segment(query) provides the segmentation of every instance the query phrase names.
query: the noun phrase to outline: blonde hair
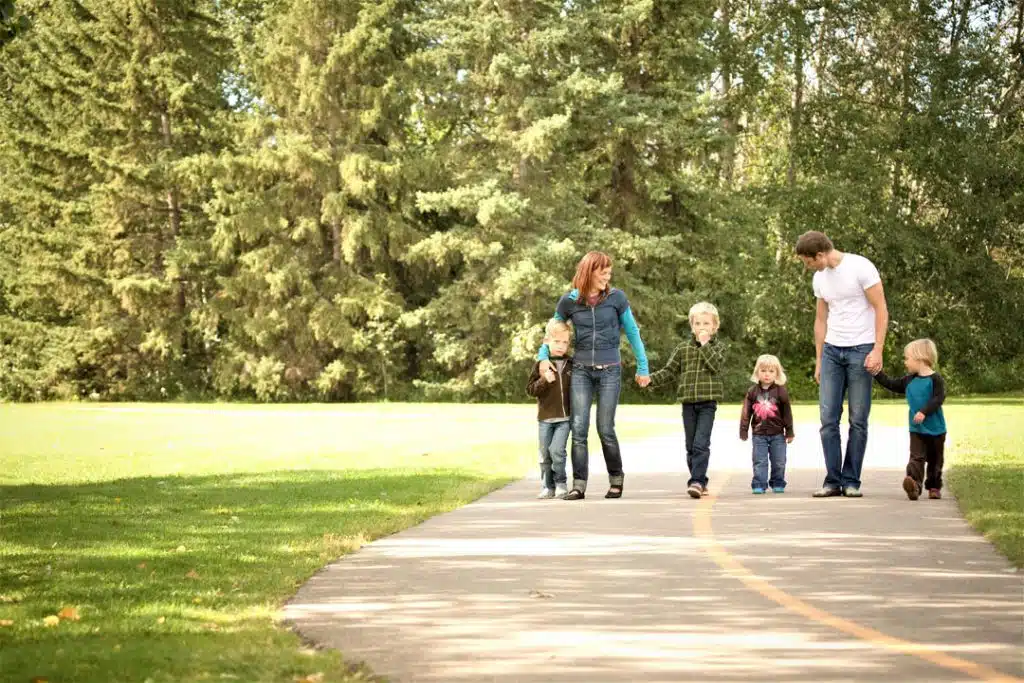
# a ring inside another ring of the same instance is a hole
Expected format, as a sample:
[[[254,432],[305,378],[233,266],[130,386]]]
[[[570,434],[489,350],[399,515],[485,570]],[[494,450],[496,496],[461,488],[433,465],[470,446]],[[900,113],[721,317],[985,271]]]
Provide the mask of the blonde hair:
[[[783,367],[780,361],[776,356],[768,354],[763,354],[757,358],[751,378],[751,382],[760,383],[758,372],[763,368],[774,368],[777,374],[775,384],[780,386],[785,385],[787,381],[787,377]]]
[[[546,325],[544,337],[545,341],[552,339],[554,334],[562,332],[571,333],[571,327],[569,323],[556,318],[551,318]]]
[[[711,316],[713,321],[716,332],[720,325],[720,319],[718,310],[713,304],[704,301],[694,304],[690,309],[688,315],[689,322],[692,328],[694,318],[698,315],[707,314]]]
[[[931,339],[924,338],[912,341],[905,346],[904,353],[907,357],[927,363],[932,368],[936,367],[938,360],[938,353],[936,345]]]

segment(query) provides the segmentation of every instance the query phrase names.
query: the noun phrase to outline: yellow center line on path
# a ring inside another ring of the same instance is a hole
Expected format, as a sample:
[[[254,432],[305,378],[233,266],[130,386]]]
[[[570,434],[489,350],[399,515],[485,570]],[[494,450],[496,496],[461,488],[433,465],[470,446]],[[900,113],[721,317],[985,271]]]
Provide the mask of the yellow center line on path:
[[[787,609],[808,619],[882,648],[901,654],[914,656],[941,667],[952,670],[989,683],[1024,683],[1024,679],[1008,675],[981,664],[949,655],[922,644],[894,637],[825,611],[789,594],[757,576],[734,557],[715,539],[712,524],[712,513],[717,496],[711,496],[702,503],[696,504],[692,517],[695,536],[703,541],[702,548],[720,568],[753,591]],[[719,479],[721,487],[729,479],[727,475]]]

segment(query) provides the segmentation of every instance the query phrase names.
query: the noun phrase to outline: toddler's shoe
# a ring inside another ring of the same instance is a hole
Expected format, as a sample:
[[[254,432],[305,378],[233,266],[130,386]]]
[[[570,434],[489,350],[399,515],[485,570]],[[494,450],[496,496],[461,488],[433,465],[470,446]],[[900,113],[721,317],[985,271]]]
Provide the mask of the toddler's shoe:
[[[941,493],[940,489],[928,489],[928,495],[929,499],[941,499]]]
[[[764,494],[767,491],[763,488],[753,488],[752,491],[753,494],[758,495]]]
[[[921,488],[913,478],[909,476],[906,476],[903,481],[902,486],[907,495],[908,498],[913,501],[918,499],[921,492]]]

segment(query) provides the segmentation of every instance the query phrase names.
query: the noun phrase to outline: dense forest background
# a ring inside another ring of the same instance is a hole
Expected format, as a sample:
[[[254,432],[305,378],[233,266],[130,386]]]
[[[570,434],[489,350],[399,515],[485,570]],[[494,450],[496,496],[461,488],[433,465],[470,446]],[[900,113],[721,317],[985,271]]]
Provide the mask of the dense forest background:
[[[519,400],[544,325],[584,251],[605,250],[616,260],[613,284],[627,291],[656,369],[687,330],[685,311],[700,298],[718,304],[730,355],[728,392],[738,399],[758,353],[772,352],[784,359],[797,398],[814,397],[811,277],[793,255],[795,236],[810,228],[827,232],[839,248],[872,258],[883,276],[892,320],[886,354],[887,369],[899,371],[902,344],[921,335],[935,338],[950,389],[959,393],[1013,390],[1024,386],[1024,5],[1010,0],[471,0],[0,0],[0,399],[17,400]],[[672,393],[642,393],[633,385],[624,400],[667,400]]]

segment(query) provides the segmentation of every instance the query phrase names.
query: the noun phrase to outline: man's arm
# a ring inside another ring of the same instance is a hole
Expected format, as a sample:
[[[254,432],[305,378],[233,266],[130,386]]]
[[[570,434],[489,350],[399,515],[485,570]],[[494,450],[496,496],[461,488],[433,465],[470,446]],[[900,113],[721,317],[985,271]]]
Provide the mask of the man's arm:
[[[887,307],[882,283],[879,282],[865,290],[865,295],[869,303],[873,307],[875,314],[875,344],[873,349],[865,360],[865,366],[869,372],[877,372],[882,366],[882,357],[889,319]]]
[[[816,362],[814,376],[815,382],[820,382],[820,372],[824,341],[826,336],[827,329],[828,305],[824,299],[818,297],[816,308],[816,315],[814,325],[814,334],[816,353]]]

